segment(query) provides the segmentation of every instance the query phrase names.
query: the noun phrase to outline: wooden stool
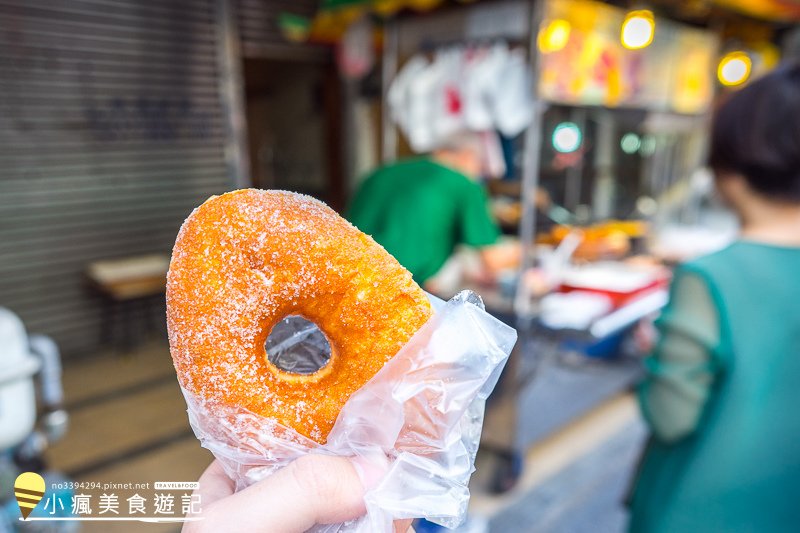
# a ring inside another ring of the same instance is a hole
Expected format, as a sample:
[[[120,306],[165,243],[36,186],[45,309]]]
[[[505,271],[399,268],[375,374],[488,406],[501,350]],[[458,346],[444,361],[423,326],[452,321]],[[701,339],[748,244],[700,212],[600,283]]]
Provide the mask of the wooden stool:
[[[141,307],[143,311],[144,331],[155,329],[152,319],[152,305],[156,297],[163,301],[166,284],[166,276],[169,266],[169,256],[164,254],[152,254],[91,262],[87,267],[86,274],[90,284],[104,296],[107,305],[102,322],[101,342],[119,347],[125,351],[132,349],[135,345],[134,336],[134,321],[136,308]],[[120,329],[121,335],[119,339],[115,338],[114,329]],[[115,328],[115,322],[119,323],[119,328]]]

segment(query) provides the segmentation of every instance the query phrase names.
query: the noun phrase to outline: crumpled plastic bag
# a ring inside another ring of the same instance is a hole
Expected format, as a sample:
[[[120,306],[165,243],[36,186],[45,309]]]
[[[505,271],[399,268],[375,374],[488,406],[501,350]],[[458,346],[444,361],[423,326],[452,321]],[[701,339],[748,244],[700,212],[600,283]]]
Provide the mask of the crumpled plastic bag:
[[[316,526],[312,531],[330,533],[391,532],[393,520],[420,517],[453,529],[465,519],[469,497],[468,485],[480,439],[486,399],[493,389],[516,340],[516,331],[485,312],[480,297],[466,290],[447,302],[431,297],[434,315],[412,338],[369,382],[351,396],[339,415],[325,445],[321,445],[277,423],[241,408],[209,406],[184,389],[190,423],[201,444],[212,452],[236,484],[237,491],[259,481],[303,455],[313,453],[360,457],[386,470],[384,477],[365,494],[367,515],[348,523]],[[271,335],[272,350],[280,352],[282,369],[291,364],[292,354],[298,359],[318,359],[325,350],[325,336],[307,322],[290,323]],[[295,361],[294,371],[308,372],[320,366],[313,366]]]

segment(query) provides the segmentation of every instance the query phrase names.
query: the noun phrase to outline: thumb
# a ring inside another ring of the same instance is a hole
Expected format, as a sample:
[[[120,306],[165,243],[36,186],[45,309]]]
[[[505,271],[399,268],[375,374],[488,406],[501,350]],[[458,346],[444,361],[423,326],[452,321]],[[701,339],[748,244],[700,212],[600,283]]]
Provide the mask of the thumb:
[[[204,520],[195,523],[204,531],[219,531],[230,530],[233,523],[238,531],[299,533],[306,531],[316,524],[337,523],[354,519],[365,513],[364,497],[364,486],[351,461],[346,458],[311,454],[301,457],[267,478],[241,491],[210,505],[203,514]]]

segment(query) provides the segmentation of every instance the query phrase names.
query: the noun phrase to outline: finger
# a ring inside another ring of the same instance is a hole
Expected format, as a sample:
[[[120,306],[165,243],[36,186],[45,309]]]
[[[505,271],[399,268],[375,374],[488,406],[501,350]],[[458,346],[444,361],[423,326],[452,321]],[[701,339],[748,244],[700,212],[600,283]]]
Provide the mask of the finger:
[[[301,533],[317,524],[345,522],[365,514],[364,488],[352,464],[347,458],[316,455],[307,455],[267,478],[233,495],[205,508],[202,529],[206,531],[223,531],[229,529],[234,520],[239,531]]]
[[[198,488],[194,493],[199,494],[202,505],[206,506],[216,501],[231,495],[235,492],[235,483],[228,477],[219,461],[215,460],[206,469],[199,479],[198,484]]]
[[[414,519],[405,519],[403,520],[398,520],[394,522],[394,529],[395,533],[414,533],[414,530],[410,528]]]

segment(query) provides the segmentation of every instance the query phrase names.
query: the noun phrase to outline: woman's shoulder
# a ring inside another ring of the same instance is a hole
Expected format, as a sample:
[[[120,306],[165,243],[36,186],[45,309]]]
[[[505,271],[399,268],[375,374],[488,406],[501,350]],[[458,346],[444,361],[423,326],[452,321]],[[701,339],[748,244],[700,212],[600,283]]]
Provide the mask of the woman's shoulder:
[[[676,270],[676,274],[689,273],[702,274],[727,265],[739,253],[737,244],[739,242],[733,242],[722,248],[713,252],[687,260],[679,265]]]
[[[741,257],[777,257],[782,256],[789,260],[800,260],[800,246],[792,246],[775,244],[753,240],[739,239],[732,242],[726,246],[714,252],[693,259],[685,263],[687,265],[699,265],[699,266],[734,260]]]
[[[790,273],[793,277],[800,268],[800,247],[786,247],[744,240],[738,240],[715,252],[693,259],[682,264],[676,269],[676,276],[691,274],[698,276],[709,284],[731,284],[736,285],[765,278],[780,278],[786,273]]]

